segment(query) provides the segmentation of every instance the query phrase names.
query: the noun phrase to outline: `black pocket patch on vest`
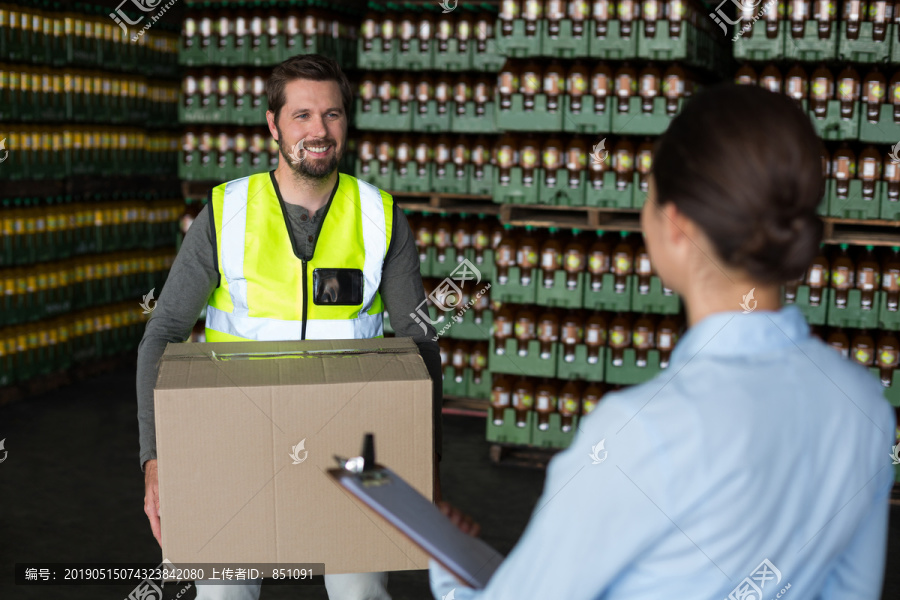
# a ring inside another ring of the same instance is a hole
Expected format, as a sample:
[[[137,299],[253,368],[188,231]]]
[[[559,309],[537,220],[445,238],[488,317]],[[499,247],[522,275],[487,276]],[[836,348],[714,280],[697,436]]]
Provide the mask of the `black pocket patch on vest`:
[[[346,306],[361,305],[363,300],[363,288],[364,278],[362,270],[341,268],[329,269],[318,268],[313,270],[313,302],[317,305],[337,305]]]

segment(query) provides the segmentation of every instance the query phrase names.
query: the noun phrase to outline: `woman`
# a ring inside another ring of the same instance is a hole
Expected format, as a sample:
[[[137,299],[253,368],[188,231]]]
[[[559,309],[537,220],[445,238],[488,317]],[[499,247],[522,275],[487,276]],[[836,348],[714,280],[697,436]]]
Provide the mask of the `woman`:
[[[608,395],[581,424],[572,445],[551,462],[542,496],[523,537],[483,591],[468,590],[432,562],[432,590],[439,599],[455,587],[455,599],[570,600],[838,598],[879,599],[886,551],[888,500],[894,476],[889,455],[894,439],[894,415],[875,378],[813,337],[796,307],[780,308],[780,284],[800,276],[815,256],[823,233],[815,211],[823,195],[820,143],[807,116],[789,98],[754,87],[723,85],[702,92],[688,102],[656,145],[649,196],[640,217],[648,251],[663,283],[682,295],[690,328],[674,349],[669,367],[650,382]]]

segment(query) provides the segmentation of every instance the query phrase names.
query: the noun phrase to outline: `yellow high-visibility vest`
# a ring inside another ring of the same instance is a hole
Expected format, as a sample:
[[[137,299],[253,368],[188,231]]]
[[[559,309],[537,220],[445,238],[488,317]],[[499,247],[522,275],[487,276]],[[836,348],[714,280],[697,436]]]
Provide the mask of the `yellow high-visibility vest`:
[[[321,226],[312,259],[306,262],[295,255],[288,229],[288,219],[276,192],[273,173],[265,172],[230,181],[213,188],[209,204],[215,228],[215,244],[220,283],[208,300],[205,337],[208,342],[253,340],[264,341],[319,339],[357,339],[383,336],[383,305],[379,290],[383,264],[391,238],[393,200],[389,194],[352,176],[340,173],[338,186]],[[362,289],[355,294],[358,304],[339,305],[325,302],[318,305],[312,283],[333,269],[348,269]]]

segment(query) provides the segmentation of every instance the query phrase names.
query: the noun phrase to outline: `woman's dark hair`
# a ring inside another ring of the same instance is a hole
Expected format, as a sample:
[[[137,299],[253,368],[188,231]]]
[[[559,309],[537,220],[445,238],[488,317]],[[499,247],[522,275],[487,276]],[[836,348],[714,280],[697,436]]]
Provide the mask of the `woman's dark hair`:
[[[285,88],[288,83],[297,79],[303,79],[317,81],[334,81],[338,83],[342,99],[344,112],[348,121],[351,117],[353,91],[348,79],[336,61],[330,58],[317,54],[294,56],[284,61],[275,68],[266,83],[268,110],[273,111],[276,123],[280,112],[286,101],[285,94]]]
[[[682,213],[698,225],[710,239],[719,256],[726,264],[743,270],[758,282],[779,283],[800,277],[816,255],[823,233],[823,224],[816,211],[824,194],[823,147],[806,113],[791,98],[754,86],[724,84],[705,89],[689,100],[656,144],[652,165],[657,201],[661,206],[670,202]]]

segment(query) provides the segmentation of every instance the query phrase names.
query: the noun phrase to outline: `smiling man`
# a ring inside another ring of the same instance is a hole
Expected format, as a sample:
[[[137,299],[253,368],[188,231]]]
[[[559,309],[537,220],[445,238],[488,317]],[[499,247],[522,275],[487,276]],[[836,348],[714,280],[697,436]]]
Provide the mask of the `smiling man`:
[[[167,344],[185,341],[205,306],[207,341],[357,339],[383,336],[382,314],[387,309],[397,336],[414,337],[433,381],[435,456],[439,460],[441,444],[441,366],[434,328],[411,318],[424,298],[418,254],[409,225],[389,194],[336,169],[346,147],[349,114],[353,98],[349,82],[335,61],[318,55],[295,56],[276,67],[267,83],[267,125],[279,148],[279,165],[274,171],[255,174],[216,186],[186,236],[139,346],[137,386],[142,466],[145,472],[145,509],[155,538],[161,541],[153,398],[159,360]],[[386,573],[326,575],[325,582],[330,600],[388,600]],[[197,600],[240,600],[259,598],[260,580],[240,585],[210,585],[197,581]]]

